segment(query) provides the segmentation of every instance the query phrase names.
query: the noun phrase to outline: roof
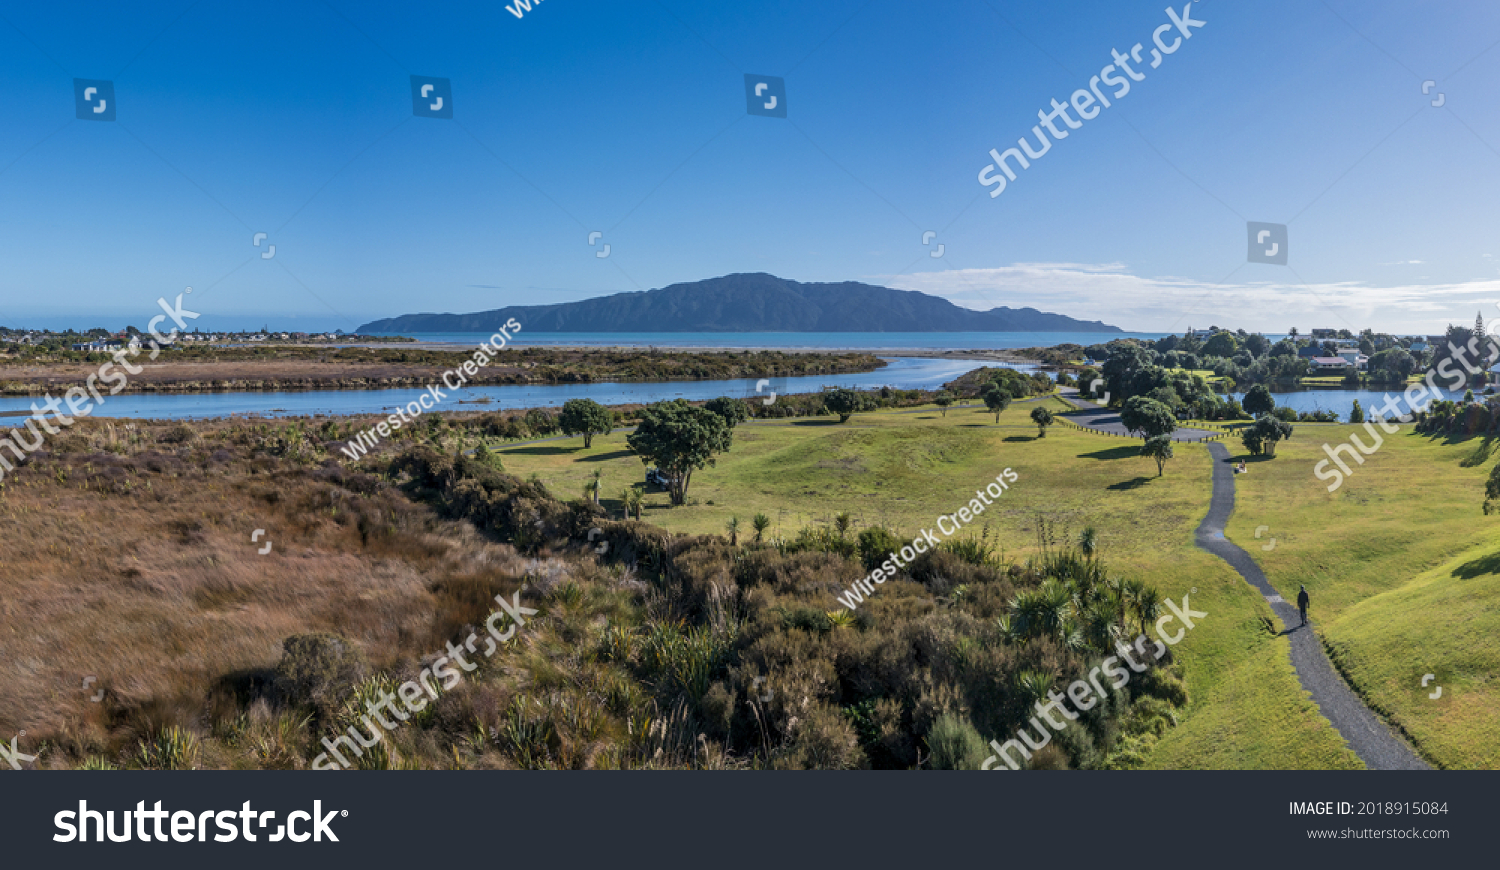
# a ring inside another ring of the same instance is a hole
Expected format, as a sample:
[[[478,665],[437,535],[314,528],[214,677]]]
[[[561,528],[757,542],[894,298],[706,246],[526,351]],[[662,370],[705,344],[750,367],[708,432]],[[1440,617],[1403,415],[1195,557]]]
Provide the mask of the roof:
[[[1343,357],[1314,357],[1311,362],[1318,365],[1333,366],[1345,366],[1349,364],[1349,361]]]

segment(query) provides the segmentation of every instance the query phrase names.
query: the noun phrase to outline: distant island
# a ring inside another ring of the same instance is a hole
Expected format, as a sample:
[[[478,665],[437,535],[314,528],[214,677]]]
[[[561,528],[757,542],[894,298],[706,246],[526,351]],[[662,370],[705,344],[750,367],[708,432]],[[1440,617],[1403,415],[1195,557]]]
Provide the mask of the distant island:
[[[393,333],[494,332],[511,317],[522,323],[526,333],[817,332],[1060,332],[1121,333],[1119,327],[1026,308],[999,307],[984,311],[966,309],[933,295],[860,283],[801,283],[762,273],[745,273],[674,285],[642,292],[627,292],[587,300],[547,305],[518,306],[467,314],[409,314],[359,325],[359,333]]]

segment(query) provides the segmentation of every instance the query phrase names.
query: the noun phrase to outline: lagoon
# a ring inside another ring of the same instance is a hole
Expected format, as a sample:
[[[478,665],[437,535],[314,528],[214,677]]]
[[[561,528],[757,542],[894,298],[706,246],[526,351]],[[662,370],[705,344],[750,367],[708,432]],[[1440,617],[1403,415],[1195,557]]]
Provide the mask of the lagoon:
[[[770,379],[758,395],[756,379],[648,382],[612,382],[588,384],[487,386],[446,392],[448,397],[437,407],[443,411],[494,411],[538,407],[556,407],[573,398],[589,398],[605,405],[640,404],[681,398],[698,402],[726,395],[744,398],[780,394],[817,392],[826,387],[921,389],[934,389],[980,366],[1005,367],[1031,371],[1035,367],[984,361],[901,357],[885,358],[888,365],[872,372]],[[241,415],[282,416],[385,414],[426,394],[425,389],[385,389],[181,394],[125,393],[106,397],[93,416],[102,418],[197,419]],[[41,397],[0,397],[0,419],[13,426],[23,424],[33,402],[40,403]]]

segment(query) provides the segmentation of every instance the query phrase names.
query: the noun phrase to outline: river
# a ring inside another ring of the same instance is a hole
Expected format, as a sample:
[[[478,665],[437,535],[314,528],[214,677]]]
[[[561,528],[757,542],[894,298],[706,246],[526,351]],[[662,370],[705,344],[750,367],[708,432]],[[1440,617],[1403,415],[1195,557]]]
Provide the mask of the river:
[[[199,419],[251,414],[264,416],[351,415],[387,413],[426,394],[425,389],[387,389],[266,392],[167,393],[125,393],[109,397],[95,410],[94,417],[165,419]],[[722,396],[755,397],[756,379],[650,382],[613,382],[571,385],[515,385],[489,386],[452,391],[435,382],[448,396],[438,409],[445,411],[492,411],[537,407],[558,407],[571,398],[588,398],[605,405],[642,404],[671,399],[706,400]],[[823,387],[933,389],[981,366],[997,367],[1005,364],[989,361],[899,357],[885,358],[888,365],[873,372],[771,379],[759,395],[819,392]],[[26,418],[14,413],[30,410],[37,397],[0,397],[0,414],[11,412],[0,419],[19,426]],[[1033,366],[1005,365],[1030,372]]]

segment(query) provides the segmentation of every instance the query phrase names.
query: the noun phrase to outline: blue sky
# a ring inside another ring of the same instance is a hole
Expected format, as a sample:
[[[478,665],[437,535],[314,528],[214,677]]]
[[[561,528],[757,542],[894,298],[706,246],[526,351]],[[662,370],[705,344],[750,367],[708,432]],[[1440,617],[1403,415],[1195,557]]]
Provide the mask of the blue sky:
[[[1494,217],[1500,186],[1500,6],[1476,1],[1420,5],[1366,0],[1200,0],[1189,14],[1207,23],[1112,107],[1073,132],[992,200],[977,179],[991,148],[1006,149],[1101,69],[1170,20],[1162,0],[1021,4],[999,0],[760,2],[542,0],[518,19],[497,0],[424,9],[396,3],[155,3],[146,12],[103,3],[7,8],[0,23],[0,258],[0,325],[143,326],[159,298],[195,287],[187,302],[205,327],[350,328],[375,317],[565,301],[752,270],[804,281],[862,280],[936,293],[967,307],[1030,306],[1149,332],[1219,324],[1275,332],[1326,326],[1426,333],[1500,311],[1500,252]],[[1247,220],[1289,224],[1289,265],[1246,264]],[[787,119],[747,115],[744,74],[785,77]],[[76,120],[73,78],[113,81],[117,121]],[[413,117],[412,74],[451,80],[453,120]]]

